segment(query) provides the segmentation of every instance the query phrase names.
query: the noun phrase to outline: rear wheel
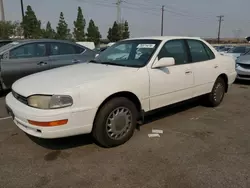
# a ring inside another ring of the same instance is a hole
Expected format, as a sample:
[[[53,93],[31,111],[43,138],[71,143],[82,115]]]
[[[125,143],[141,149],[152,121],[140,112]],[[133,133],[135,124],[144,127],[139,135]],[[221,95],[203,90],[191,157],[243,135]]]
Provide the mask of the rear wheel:
[[[212,107],[216,107],[216,106],[220,105],[220,104],[222,101],[224,97],[226,89],[226,84],[223,78],[219,77],[216,81],[211,92],[207,96],[207,104]]]
[[[136,108],[135,104],[126,98],[122,97],[112,99],[102,106],[96,117],[92,134],[97,143],[104,147],[114,147],[122,144],[129,140],[132,136],[136,127],[137,119],[138,115],[138,111]]]

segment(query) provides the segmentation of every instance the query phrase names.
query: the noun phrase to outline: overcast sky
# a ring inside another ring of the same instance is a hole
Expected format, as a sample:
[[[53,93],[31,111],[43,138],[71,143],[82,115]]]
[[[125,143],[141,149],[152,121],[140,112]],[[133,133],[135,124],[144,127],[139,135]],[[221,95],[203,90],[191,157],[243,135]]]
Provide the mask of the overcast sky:
[[[164,35],[181,35],[207,37],[216,37],[218,30],[218,20],[217,15],[225,15],[222,25],[221,37],[233,37],[237,36],[244,37],[250,34],[250,13],[249,15],[250,0],[125,0],[122,4],[122,18],[128,20],[132,37],[145,36],[160,35],[161,11],[161,5],[165,5],[166,9],[164,13]],[[55,29],[59,18],[59,13],[62,11],[68,24],[71,29],[73,28],[73,22],[76,18],[77,12],[77,7],[81,6],[83,10],[84,16],[87,22],[92,18],[98,26],[103,37],[106,39],[108,27],[112,26],[117,17],[115,4],[116,0],[23,0],[25,9],[27,5],[31,5],[37,16],[43,23],[50,21]],[[21,15],[20,0],[4,0],[6,20],[21,20]]]

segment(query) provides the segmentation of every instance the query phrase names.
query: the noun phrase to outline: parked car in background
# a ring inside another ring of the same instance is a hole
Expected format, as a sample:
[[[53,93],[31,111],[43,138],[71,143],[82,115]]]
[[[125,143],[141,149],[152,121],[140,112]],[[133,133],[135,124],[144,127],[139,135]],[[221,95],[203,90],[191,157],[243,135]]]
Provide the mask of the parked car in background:
[[[236,65],[237,79],[244,80],[250,80],[250,51],[241,56],[236,59]]]
[[[0,40],[0,47],[1,47],[12,42],[12,40],[5,39],[7,40]]]
[[[223,53],[223,54],[228,52],[230,49],[235,48],[232,46],[226,46],[223,48],[218,50],[218,52]]]
[[[182,37],[146,37],[120,41],[110,47],[90,62],[51,70],[28,76],[19,80],[13,84],[11,93],[7,94],[6,101],[7,108],[17,126],[28,134],[42,138],[57,138],[90,133],[99,144],[105,147],[113,147],[123,144],[132,137],[138,120],[143,118],[146,113],[159,108],[198,96],[204,96],[204,100],[209,105],[214,107],[219,105],[222,101],[225,93],[236,78],[235,65],[233,58],[221,55],[210,45],[200,38]],[[119,54],[128,54],[122,56]]]
[[[85,62],[94,58],[96,53],[93,51],[87,48],[72,42],[66,41],[55,40],[45,39],[40,39],[36,40],[22,40],[13,42],[1,47],[0,50],[0,68],[1,72],[0,77],[0,91],[5,89],[9,89],[14,82],[20,78],[34,73],[39,72],[46,70],[63,66],[70,65],[82,62]]]
[[[239,56],[244,54],[250,50],[250,46],[237,46],[231,49],[226,53],[223,55],[228,55],[232,57],[236,60]]]

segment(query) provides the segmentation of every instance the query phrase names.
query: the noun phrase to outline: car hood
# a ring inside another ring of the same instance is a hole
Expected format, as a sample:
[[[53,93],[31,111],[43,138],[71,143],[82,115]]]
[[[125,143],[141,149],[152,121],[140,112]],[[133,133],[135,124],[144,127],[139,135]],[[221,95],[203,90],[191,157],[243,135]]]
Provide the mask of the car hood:
[[[58,94],[68,92],[70,92],[70,89],[82,86],[86,83],[97,81],[100,79],[105,79],[113,76],[114,78],[123,76],[123,74],[125,78],[129,73],[136,72],[139,68],[134,68],[117,66],[101,64],[89,63],[83,63],[79,64],[57,68],[42,72],[38,73],[22,78],[14,83],[11,88],[16,92],[26,97],[36,94]]]
[[[241,56],[237,59],[237,63],[246,64],[250,64],[250,55],[243,55],[245,56]]]

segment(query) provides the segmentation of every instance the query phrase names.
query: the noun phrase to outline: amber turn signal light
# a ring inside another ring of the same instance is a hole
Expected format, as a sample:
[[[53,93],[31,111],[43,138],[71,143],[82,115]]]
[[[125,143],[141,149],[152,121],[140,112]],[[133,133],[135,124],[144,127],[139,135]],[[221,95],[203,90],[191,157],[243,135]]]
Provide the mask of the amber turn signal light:
[[[40,122],[36,121],[28,120],[29,123],[36,126],[49,127],[55,126],[59,126],[67,124],[68,120],[69,119],[63,119],[65,120],[61,120],[46,122]]]

